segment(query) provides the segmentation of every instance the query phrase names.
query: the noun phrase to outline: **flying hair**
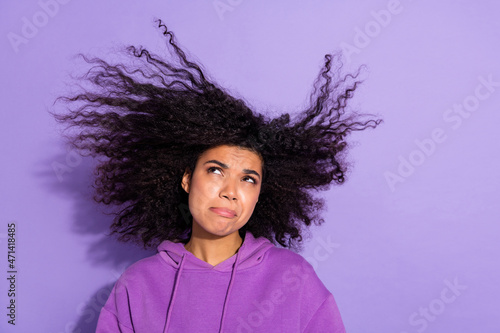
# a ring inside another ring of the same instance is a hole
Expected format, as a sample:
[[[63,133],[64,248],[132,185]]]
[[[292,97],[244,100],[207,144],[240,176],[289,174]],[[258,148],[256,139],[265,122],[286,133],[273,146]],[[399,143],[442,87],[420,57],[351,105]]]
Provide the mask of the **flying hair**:
[[[137,241],[145,247],[153,247],[163,240],[181,241],[189,239],[192,220],[188,211],[188,196],[180,185],[185,170],[192,172],[200,155],[208,149],[222,145],[238,146],[256,153],[263,159],[263,178],[259,200],[250,219],[240,232],[250,231],[255,237],[262,236],[284,247],[299,248],[306,228],[313,224],[319,225],[324,222],[320,214],[324,207],[324,199],[313,196],[317,191],[329,189],[331,184],[343,184],[347,170],[346,153],[348,146],[346,139],[349,133],[375,127],[382,121],[371,115],[347,112],[347,105],[361,81],[358,79],[360,68],[356,73],[343,75],[340,55],[325,54],[324,65],[314,83],[307,108],[297,114],[293,121],[288,112],[273,118],[253,110],[245,101],[234,97],[216,83],[207,78],[199,64],[190,60],[178,45],[174,35],[161,21],[157,20],[171,54],[164,59],[142,47],[128,46],[125,51],[131,61],[126,63],[111,64],[101,58],[81,56],[92,67],[79,79],[91,87],[57,99],[65,105],[65,112],[53,114],[56,120],[78,131],[69,137],[70,142],[81,154],[95,157],[98,162],[95,170],[94,201],[117,208],[111,228],[112,234],[118,234],[121,241]]]

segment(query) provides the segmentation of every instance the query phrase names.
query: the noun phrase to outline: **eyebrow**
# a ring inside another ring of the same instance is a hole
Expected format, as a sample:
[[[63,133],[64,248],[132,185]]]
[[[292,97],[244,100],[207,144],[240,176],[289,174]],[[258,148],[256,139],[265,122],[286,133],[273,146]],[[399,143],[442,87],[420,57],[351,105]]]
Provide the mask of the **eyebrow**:
[[[205,161],[204,165],[209,163],[213,163],[218,165],[224,169],[228,169],[229,167],[229,166],[217,160],[210,160],[206,162]],[[247,174],[251,174],[256,175],[260,179],[261,177],[259,173],[254,170],[250,169],[242,169],[243,173]]]

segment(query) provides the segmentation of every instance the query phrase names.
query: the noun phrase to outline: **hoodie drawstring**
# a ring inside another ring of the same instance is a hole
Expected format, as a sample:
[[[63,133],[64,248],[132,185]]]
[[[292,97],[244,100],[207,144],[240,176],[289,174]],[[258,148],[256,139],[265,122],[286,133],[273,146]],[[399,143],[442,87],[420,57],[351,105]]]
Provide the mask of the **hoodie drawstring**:
[[[226,307],[228,302],[229,295],[231,291],[233,283],[237,265],[240,252],[241,248],[240,246],[240,250],[237,251],[235,261],[232,270],[227,292],[225,297],[224,302],[221,319],[219,330],[219,333],[223,332],[223,327],[225,316],[226,311]]]
[[[181,275],[183,269],[184,261],[186,254],[184,253],[180,261],[179,268],[176,275],[174,287],[172,295],[167,312],[167,316],[165,326],[163,332],[167,332],[169,325],[170,322],[173,305],[176,296],[177,290]]]

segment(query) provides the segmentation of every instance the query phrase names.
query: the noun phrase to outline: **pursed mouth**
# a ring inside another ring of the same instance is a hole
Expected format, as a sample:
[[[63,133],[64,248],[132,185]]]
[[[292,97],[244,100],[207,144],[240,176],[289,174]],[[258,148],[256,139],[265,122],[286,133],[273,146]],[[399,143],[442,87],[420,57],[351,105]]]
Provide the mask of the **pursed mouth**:
[[[210,210],[215,213],[221,216],[231,218],[236,217],[236,212],[232,210],[226,208],[218,207],[211,207]]]

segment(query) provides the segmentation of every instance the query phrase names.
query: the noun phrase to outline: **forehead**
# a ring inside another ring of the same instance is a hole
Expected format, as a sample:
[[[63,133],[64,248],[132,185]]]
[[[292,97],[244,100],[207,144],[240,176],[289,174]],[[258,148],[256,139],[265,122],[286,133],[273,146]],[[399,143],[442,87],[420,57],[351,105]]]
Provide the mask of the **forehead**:
[[[263,161],[260,156],[256,153],[247,149],[237,146],[233,146],[223,145],[215,147],[209,149],[200,155],[198,162],[198,164],[203,163],[209,160],[216,160],[223,163],[228,165],[229,167],[242,168],[247,168],[251,167],[254,169],[258,168],[260,172]]]

